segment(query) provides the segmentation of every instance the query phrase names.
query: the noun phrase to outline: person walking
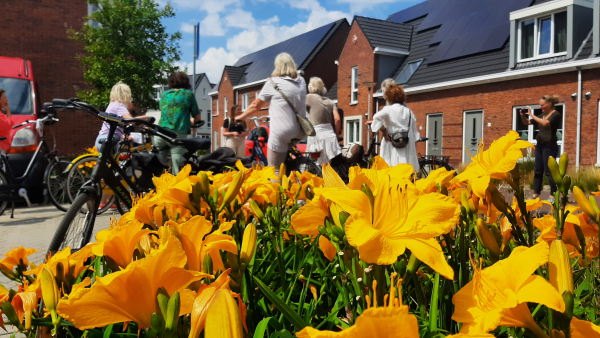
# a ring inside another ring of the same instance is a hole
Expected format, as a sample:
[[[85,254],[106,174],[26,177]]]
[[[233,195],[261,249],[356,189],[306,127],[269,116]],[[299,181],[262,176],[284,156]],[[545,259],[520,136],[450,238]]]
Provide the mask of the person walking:
[[[269,102],[270,132],[268,143],[267,161],[269,166],[274,166],[278,175],[280,166],[285,160],[288,150],[303,139],[306,135],[293,110],[273,84],[286,96],[299,115],[306,118],[306,84],[304,78],[299,75],[296,64],[291,56],[287,53],[280,53],[275,59],[275,68],[270,79],[264,85],[257,99],[254,100],[248,109],[236,118],[242,120],[258,111]]]
[[[393,166],[403,163],[407,163],[412,165],[415,171],[420,170],[416,149],[416,142],[420,137],[417,127],[416,119],[412,111],[404,105],[406,100],[406,95],[402,86],[395,83],[389,83],[384,93],[384,99],[390,104],[375,114],[372,121],[367,121],[371,126],[373,132],[377,132],[381,130],[383,134],[380,156],[385,160],[388,165]],[[408,140],[403,147],[399,147],[392,137],[397,135],[406,135]]]
[[[160,104],[161,115],[159,125],[177,134],[179,138],[186,138],[191,131],[192,118],[195,123],[201,121],[201,117],[197,102],[191,88],[188,75],[183,72],[174,72],[168,78],[168,85],[170,89],[161,95]],[[166,164],[169,153],[171,155],[172,165],[172,174],[176,175],[185,162],[184,154],[188,151],[185,147],[172,145],[165,140],[159,137],[154,137],[154,144],[159,150],[159,158]]]
[[[11,144],[11,138],[10,136],[13,124],[11,117],[11,111],[9,105],[9,101],[7,97],[6,91],[0,88],[0,138],[4,138],[6,139],[0,142],[0,150],[6,151],[10,148]]]
[[[242,112],[241,105],[235,105],[231,107],[232,117],[230,118],[226,118],[223,125],[221,129],[221,134],[226,137],[225,147],[232,149],[235,153],[237,157],[241,157],[245,156],[245,138],[247,134],[247,127],[245,121],[237,119],[236,120],[236,116],[239,116]]]
[[[538,198],[543,187],[543,177],[544,173],[548,179],[551,191],[550,202],[554,202],[553,196],[557,189],[557,187],[550,172],[548,165],[549,156],[558,157],[558,143],[557,130],[561,128],[561,115],[555,110],[555,106],[559,101],[558,97],[554,96],[545,96],[540,99],[540,107],[543,113],[537,117],[529,106],[525,109],[520,109],[520,115],[522,122],[526,125],[533,125],[539,129],[536,139],[537,143],[535,150],[534,185],[534,193],[533,198]]]
[[[313,137],[309,136],[307,140],[307,152],[320,152],[319,161],[321,165],[327,164],[332,159],[342,152],[337,139],[341,125],[341,120],[335,105],[332,101],[324,96],[327,91],[322,79],[313,76],[309,81],[308,88],[309,93],[306,97],[306,110],[317,135]]]

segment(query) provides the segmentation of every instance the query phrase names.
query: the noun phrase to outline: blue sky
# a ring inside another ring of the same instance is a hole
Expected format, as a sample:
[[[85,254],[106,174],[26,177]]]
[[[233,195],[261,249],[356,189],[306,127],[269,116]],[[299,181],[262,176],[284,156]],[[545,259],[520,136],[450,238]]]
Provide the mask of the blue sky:
[[[382,19],[386,19],[388,15],[423,1],[423,0],[329,0],[324,1],[310,0],[170,0],[176,12],[176,17],[164,21],[168,32],[180,31],[183,35],[180,44],[182,55],[180,66],[188,68],[188,73],[192,73],[193,43],[193,25],[199,22],[201,26],[200,57],[196,64],[196,73],[206,72],[213,83],[219,81],[224,65],[233,65],[239,57],[311,30],[344,17],[351,23],[353,15],[359,15]]]

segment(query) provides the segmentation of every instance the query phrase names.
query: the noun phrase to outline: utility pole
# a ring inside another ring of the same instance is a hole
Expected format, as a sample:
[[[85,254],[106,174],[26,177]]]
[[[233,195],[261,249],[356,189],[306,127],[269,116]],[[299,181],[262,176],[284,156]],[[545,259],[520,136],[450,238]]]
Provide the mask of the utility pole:
[[[200,44],[199,37],[200,33],[199,31],[200,27],[198,22],[198,24],[194,25],[194,44],[193,65],[193,83],[192,88],[193,86],[194,97],[196,93],[196,85],[195,81],[196,69],[196,60],[198,59],[199,55],[199,50]]]

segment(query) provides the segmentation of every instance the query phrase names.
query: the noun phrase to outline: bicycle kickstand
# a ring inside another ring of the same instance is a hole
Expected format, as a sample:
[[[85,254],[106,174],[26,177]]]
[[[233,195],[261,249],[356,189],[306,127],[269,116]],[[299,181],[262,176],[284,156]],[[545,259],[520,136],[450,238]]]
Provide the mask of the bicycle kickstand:
[[[13,219],[14,219],[14,212],[15,206],[15,202],[12,202],[11,210],[11,214],[10,218]]]

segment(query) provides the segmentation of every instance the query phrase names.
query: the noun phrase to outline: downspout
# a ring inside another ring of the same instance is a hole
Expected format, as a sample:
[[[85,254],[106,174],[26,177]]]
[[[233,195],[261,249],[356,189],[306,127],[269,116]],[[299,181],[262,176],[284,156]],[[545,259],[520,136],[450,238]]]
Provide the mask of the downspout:
[[[576,169],[578,170],[580,166],[581,138],[581,130],[582,108],[582,72],[580,67],[577,67],[578,73],[578,81],[577,104],[577,119],[576,142]],[[564,138],[563,141],[564,143]]]

